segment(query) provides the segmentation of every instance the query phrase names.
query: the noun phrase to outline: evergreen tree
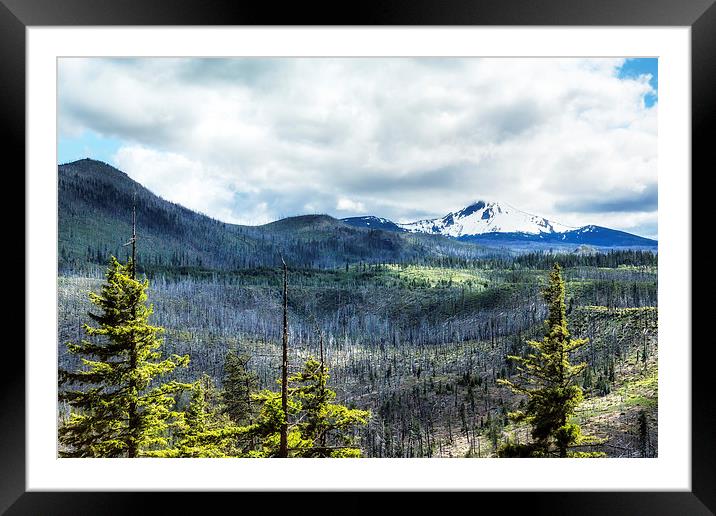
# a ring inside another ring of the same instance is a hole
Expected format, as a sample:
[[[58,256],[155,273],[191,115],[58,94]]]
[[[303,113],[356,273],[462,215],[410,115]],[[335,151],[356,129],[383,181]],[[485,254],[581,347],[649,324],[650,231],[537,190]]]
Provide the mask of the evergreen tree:
[[[179,438],[175,450],[169,452],[169,456],[188,457],[209,457],[213,458],[235,456],[239,451],[234,449],[234,441],[243,431],[233,423],[220,404],[220,395],[210,377],[205,374],[192,385],[189,405],[184,414],[184,420],[179,433]]]
[[[510,413],[509,418],[516,422],[528,422],[531,426],[532,443],[520,445],[508,442],[499,451],[500,456],[583,456],[587,455],[598,456],[602,454],[568,453],[571,446],[596,443],[582,434],[579,426],[570,420],[583,397],[582,389],[573,381],[586,368],[586,363],[570,364],[570,354],[587,343],[587,339],[571,339],[567,326],[565,303],[565,285],[561,275],[561,267],[555,263],[549,279],[549,283],[543,294],[550,314],[545,322],[545,337],[540,341],[527,341],[533,351],[524,357],[508,355],[509,359],[517,364],[516,380],[498,379],[498,383],[509,386],[513,392],[528,397],[524,410]]]
[[[81,358],[83,366],[75,371],[59,370],[59,385],[75,385],[77,390],[62,390],[59,396],[61,401],[67,401],[71,408],[69,420],[59,428],[59,440],[63,448],[59,455],[73,457],[139,457],[165,454],[169,428],[181,421],[181,413],[176,411],[174,395],[189,386],[175,381],[160,383],[159,378],[188,365],[189,357],[175,355],[161,361],[161,340],[159,336],[163,329],[148,323],[153,307],[146,305],[148,280],[140,281],[133,278],[134,266],[130,263],[125,266],[112,257],[100,293],[90,293],[90,300],[100,310],[100,314],[88,313],[95,325],[84,324],[83,328],[92,341],[83,340],[79,343],[68,343],[68,351]]]
[[[224,365],[223,394],[224,411],[236,424],[245,425],[250,423],[253,418],[254,412],[251,396],[257,389],[258,383],[258,376],[246,368],[250,359],[249,355],[241,355],[230,349],[226,356]]]
[[[295,385],[293,395],[300,400],[303,416],[298,424],[303,440],[313,442],[312,446],[301,451],[303,457],[360,457],[361,451],[356,445],[352,431],[354,427],[366,424],[370,415],[369,411],[353,409],[332,402],[336,397],[335,391],[327,388],[328,372],[327,368],[313,358],[309,358],[305,363],[302,371],[295,374],[288,380]]]

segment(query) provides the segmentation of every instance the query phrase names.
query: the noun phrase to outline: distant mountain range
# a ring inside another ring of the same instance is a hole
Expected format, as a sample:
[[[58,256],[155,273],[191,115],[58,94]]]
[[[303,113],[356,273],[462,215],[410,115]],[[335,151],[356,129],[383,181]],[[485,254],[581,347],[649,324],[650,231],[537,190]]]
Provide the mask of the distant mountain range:
[[[110,253],[124,259],[129,251],[125,244],[131,234],[131,208],[136,203],[138,232],[138,255],[140,266],[147,269],[173,271],[189,269],[235,270],[245,268],[278,266],[282,254],[293,267],[329,268],[360,262],[396,263],[420,260],[427,261],[449,257],[464,259],[501,256],[532,250],[550,250],[572,252],[579,246],[591,246],[597,249],[614,248],[636,248],[656,250],[657,242],[626,233],[595,226],[565,230],[563,226],[498,203],[477,202],[459,211],[434,220],[401,225],[379,217],[358,217],[340,220],[327,215],[309,215],[290,217],[260,226],[249,226],[224,223],[157,196],[122,172],[105,163],[89,159],[58,165],[58,249],[60,269],[79,269],[91,264],[105,264]]]
[[[446,236],[466,241],[497,245],[519,244],[523,246],[530,243],[549,244],[565,244],[588,245],[604,247],[636,247],[655,248],[659,245],[657,241],[621,231],[593,225],[576,228],[569,227],[497,202],[488,202],[479,200],[458,211],[449,213],[443,217],[407,223],[396,223],[387,219],[373,216],[354,217],[342,219],[345,223],[355,227],[363,227],[398,232],[423,233]]]

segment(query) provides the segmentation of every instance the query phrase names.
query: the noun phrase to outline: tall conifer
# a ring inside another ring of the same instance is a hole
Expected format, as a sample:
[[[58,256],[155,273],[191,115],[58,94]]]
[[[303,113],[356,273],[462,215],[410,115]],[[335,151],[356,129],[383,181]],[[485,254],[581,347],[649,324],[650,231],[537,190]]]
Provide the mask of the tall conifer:
[[[333,402],[336,397],[336,392],[327,387],[328,370],[322,362],[309,357],[301,371],[293,375],[289,380],[295,386],[292,390],[294,396],[301,402],[302,418],[298,424],[303,440],[312,444],[299,451],[300,455],[306,457],[361,457],[361,450],[357,447],[353,433],[354,428],[367,424],[370,415],[369,411],[354,409]]]
[[[160,383],[159,379],[180,367],[187,367],[189,356],[175,356],[162,360],[160,335],[164,329],[148,324],[153,308],[146,304],[148,281],[134,279],[134,263],[122,264],[112,256],[100,293],[90,293],[90,300],[99,309],[99,313],[88,313],[94,324],[83,324],[84,332],[93,339],[68,344],[68,351],[81,358],[83,366],[74,371],[59,370],[59,380],[61,388],[60,399],[68,402],[71,408],[69,420],[59,428],[60,455],[74,457],[139,457],[165,454],[169,441],[168,431],[170,426],[181,419],[181,413],[176,411],[174,394],[189,386],[175,381]]]
[[[227,354],[224,362],[223,395],[223,410],[236,424],[249,424],[253,418],[255,410],[250,396],[258,390],[258,377],[256,373],[248,370],[248,364],[250,356],[238,353],[231,349]]]
[[[509,413],[510,419],[517,422],[524,421],[531,425],[532,444],[517,445],[509,442],[499,450],[501,456],[568,456],[568,449],[576,445],[590,443],[577,424],[570,420],[576,407],[583,399],[582,389],[573,381],[586,367],[586,363],[570,364],[570,354],[587,343],[588,339],[572,339],[567,326],[565,299],[565,284],[561,275],[561,267],[555,263],[549,279],[549,284],[543,293],[549,312],[545,325],[545,335],[541,341],[527,341],[533,351],[522,357],[508,354],[508,358],[516,363],[517,374],[514,380],[501,379],[497,382],[509,386],[515,393],[527,396],[525,410]],[[569,455],[590,455],[583,452]]]

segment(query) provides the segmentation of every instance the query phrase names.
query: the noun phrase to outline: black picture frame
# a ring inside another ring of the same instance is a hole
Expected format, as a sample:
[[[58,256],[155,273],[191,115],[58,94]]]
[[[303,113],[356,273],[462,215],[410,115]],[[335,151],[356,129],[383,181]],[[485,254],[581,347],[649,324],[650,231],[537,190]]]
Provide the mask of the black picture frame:
[[[6,149],[5,158],[12,157],[13,168],[4,167],[7,174],[25,170],[25,28],[32,26],[136,25],[508,25],[553,26],[689,26],[691,30],[692,110],[692,181],[697,177],[707,177],[711,163],[711,139],[716,119],[716,0],[543,0],[539,2],[519,0],[454,0],[444,1],[414,0],[388,0],[351,4],[319,2],[299,3],[241,2],[221,0],[0,0],[0,138]],[[495,506],[501,511],[523,504],[531,513],[558,514],[714,514],[716,510],[716,408],[709,382],[713,374],[710,358],[712,342],[693,338],[691,344],[692,362],[692,490],[688,492],[626,492],[470,493],[470,506],[482,511]],[[208,497],[221,503],[232,503],[227,497],[242,497],[243,503],[258,495],[243,493],[137,493],[25,492],[25,352],[15,345],[16,356],[9,360],[13,367],[3,367],[0,394],[0,510],[10,514],[122,514],[141,511],[148,501],[161,501],[164,513],[186,513],[197,498],[203,505]],[[357,493],[345,493],[340,512],[365,509],[364,502],[350,503]],[[423,503],[423,495],[414,493],[404,499],[404,511]],[[16,270],[27,261],[23,251],[17,250],[12,257]],[[698,234],[699,219],[693,218],[692,235]],[[300,500],[308,497],[309,493],[293,493]],[[697,270],[698,260],[694,256],[692,270]],[[703,314],[695,302],[692,310]],[[26,278],[30,271],[24,264]],[[290,505],[300,506],[301,500]]]

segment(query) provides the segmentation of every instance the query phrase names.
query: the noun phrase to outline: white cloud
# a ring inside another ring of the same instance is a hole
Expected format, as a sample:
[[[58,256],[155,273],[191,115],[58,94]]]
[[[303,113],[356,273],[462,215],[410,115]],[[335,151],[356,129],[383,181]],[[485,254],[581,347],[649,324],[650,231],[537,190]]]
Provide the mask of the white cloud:
[[[341,198],[337,200],[336,209],[342,211],[360,212],[365,211],[365,206],[362,202],[358,202],[345,198]]]
[[[646,78],[618,79],[617,74],[621,59],[315,59],[136,59],[62,59],[59,77],[61,135],[71,137],[87,129],[125,141],[116,158],[116,165],[160,195],[229,222],[259,223],[311,209],[343,216],[369,213],[398,220],[442,215],[478,198],[496,199],[571,225],[597,224],[626,229],[632,219],[655,217],[655,212],[633,207],[630,217],[587,209],[594,199],[625,199],[656,184],[657,106],[645,109],[642,98],[651,90]]]
[[[161,152],[137,145],[130,145],[119,148],[113,159],[119,169],[125,172],[133,179],[162,197],[205,214],[210,214],[215,217],[228,222],[238,222],[232,214],[233,195],[230,187],[221,176],[205,169],[201,163],[179,154],[168,152]]]

